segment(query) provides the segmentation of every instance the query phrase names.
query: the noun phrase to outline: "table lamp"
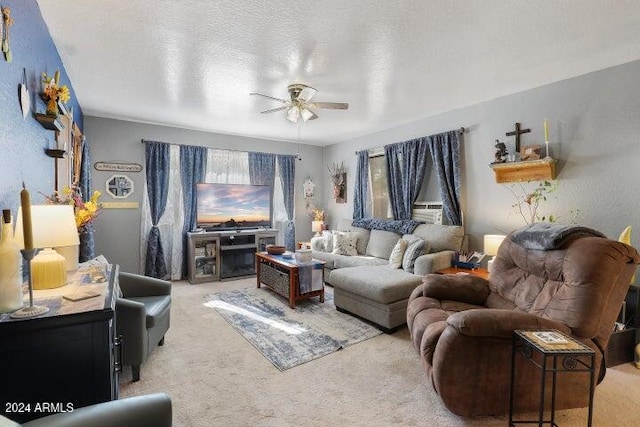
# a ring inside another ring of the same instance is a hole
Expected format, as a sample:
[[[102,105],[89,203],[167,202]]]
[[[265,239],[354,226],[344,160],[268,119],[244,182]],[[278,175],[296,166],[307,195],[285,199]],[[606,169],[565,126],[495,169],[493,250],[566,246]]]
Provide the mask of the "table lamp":
[[[64,286],[66,282],[66,272],[76,270],[78,266],[79,237],[75,222],[75,217],[73,207],[69,205],[31,205],[31,218],[33,233],[33,247],[38,248],[44,248],[31,260],[31,271],[34,289],[46,289]],[[20,248],[24,248],[24,242],[21,210],[20,206],[15,232],[15,239]]]
[[[314,220],[313,222],[312,220],[312,231],[316,233],[315,236],[320,236],[323,229],[323,225],[324,225],[323,221],[318,221]]]
[[[493,258],[489,259],[487,268],[490,273],[491,271],[492,265],[495,255],[497,255],[499,247],[506,236],[504,235],[484,235],[484,253],[492,257]]]

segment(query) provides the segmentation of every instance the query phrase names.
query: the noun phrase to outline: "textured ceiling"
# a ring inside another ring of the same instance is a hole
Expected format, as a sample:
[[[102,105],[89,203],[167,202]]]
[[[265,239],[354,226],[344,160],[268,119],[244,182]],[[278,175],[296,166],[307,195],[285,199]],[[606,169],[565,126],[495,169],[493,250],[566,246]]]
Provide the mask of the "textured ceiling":
[[[38,0],[44,19],[57,46],[85,114],[261,138],[297,141],[298,126],[285,120],[285,113],[258,114],[263,110],[277,107],[279,103],[248,95],[255,91],[287,99],[287,84],[304,83],[319,89],[314,101],[349,102],[348,111],[316,109],[319,118],[300,125],[301,142],[325,146],[443,112],[601,69],[640,59],[640,3],[636,0],[393,0],[331,0],[317,1],[253,0],[215,1],[139,0]]]

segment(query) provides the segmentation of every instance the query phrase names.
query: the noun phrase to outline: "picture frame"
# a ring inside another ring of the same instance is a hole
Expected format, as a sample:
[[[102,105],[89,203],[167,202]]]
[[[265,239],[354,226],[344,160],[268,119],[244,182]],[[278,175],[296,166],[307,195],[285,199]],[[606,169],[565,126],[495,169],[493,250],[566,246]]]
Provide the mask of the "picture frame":
[[[531,145],[527,145],[522,147],[520,153],[521,157],[521,161],[532,160],[538,160],[542,158],[542,154],[543,146],[540,144],[535,144]]]
[[[106,188],[106,192],[112,197],[118,199],[123,199],[129,197],[133,193],[134,189],[134,183],[132,179],[126,175],[114,174],[107,179],[105,184]]]

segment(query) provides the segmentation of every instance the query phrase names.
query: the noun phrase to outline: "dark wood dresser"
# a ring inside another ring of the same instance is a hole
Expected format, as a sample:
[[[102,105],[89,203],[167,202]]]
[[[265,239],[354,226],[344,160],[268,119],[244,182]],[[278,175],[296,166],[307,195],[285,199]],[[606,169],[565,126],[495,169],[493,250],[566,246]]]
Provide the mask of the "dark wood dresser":
[[[43,316],[29,319],[11,319],[8,313],[0,315],[0,394],[1,414],[17,422],[23,422],[58,412],[68,412],[73,409],[118,398],[119,347],[115,335],[115,305],[118,289],[118,265],[109,265],[106,272],[106,280],[101,283],[91,283],[89,272],[81,268],[67,285],[57,289],[34,291],[34,304],[47,306],[51,310]],[[75,302],[62,298],[65,294],[89,290],[99,292],[98,296]],[[28,304],[27,296],[24,304]]]

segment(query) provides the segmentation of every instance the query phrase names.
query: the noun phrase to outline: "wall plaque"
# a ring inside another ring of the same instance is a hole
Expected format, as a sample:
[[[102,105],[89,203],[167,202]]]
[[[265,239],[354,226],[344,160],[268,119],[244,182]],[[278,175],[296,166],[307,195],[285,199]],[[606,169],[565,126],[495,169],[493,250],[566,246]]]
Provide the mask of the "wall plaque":
[[[136,163],[122,162],[94,162],[94,168],[99,171],[106,171],[129,172],[142,172],[142,165]]]

